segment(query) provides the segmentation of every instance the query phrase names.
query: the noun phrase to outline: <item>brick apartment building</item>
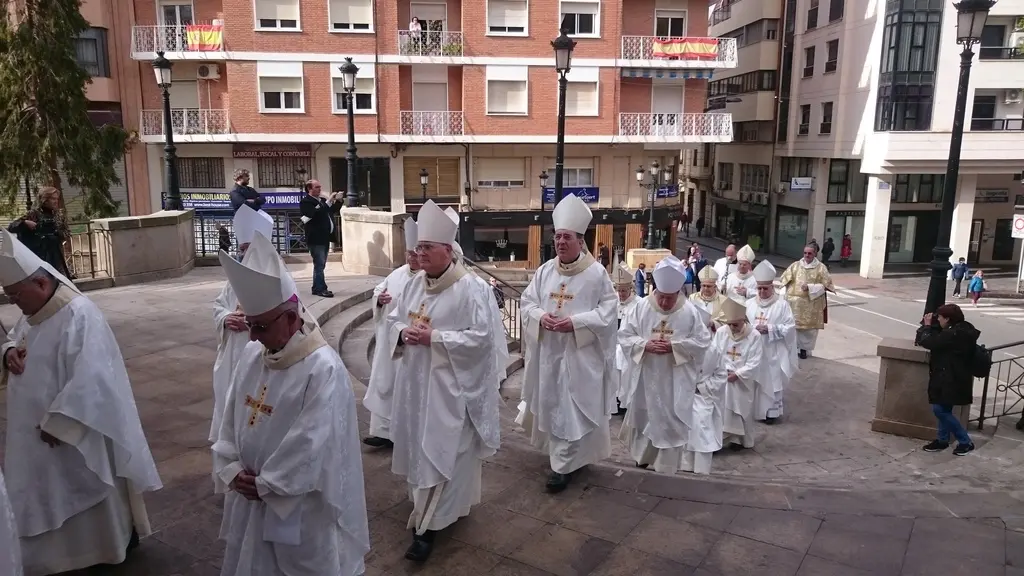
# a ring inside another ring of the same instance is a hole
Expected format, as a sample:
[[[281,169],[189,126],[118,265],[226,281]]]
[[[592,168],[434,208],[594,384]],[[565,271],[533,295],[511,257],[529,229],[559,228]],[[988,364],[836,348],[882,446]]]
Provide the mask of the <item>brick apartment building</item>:
[[[623,0],[531,2],[527,0],[436,1],[384,0],[89,0],[116,4],[116,18],[131,28],[130,53],[113,56],[134,66],[140,94],[138,109],[124,105],[127,126],[137,123],[142,149],[128,168],[144,171],[148,197],[133,193],[132,213],[159,209],[163,178],[162,99],[149,65],[158,50],[174,63],[170,95],[183,195],[209,223],[228,218],[225,202],[235,168],[249,168],[255,188],[270,196],[283,236],[295,235],[298,183],[305,178],[319,178],[327,190],[340,191],[347,185],[347,119],[339,66],[350,56],[359,68],[355,99],[361,203],[376,208],[415,212],[426,197],[456,207],[462,215],[460,241],[468,254],[517,266],[538,263],[544,237],[550,242],[551,190],[544,202],[539,176],[546,169],[553,187],[558,95],[551,42],[564,24],[576,41],[567,93],[565,187],[591,203],[596,225],[587,240],[625,249],[641,246],[648,216],[647,192],[636,183],[635,170],[656,160],[672,169],[655,196],[656,224],[661,242],[674,241],[667,231],[681,211],[676,175],[680,148],[732,140],[730,115],[705,112],[707,83],[716,69],[736,67],[736,45],[733,39],[707,39],[707,2],[683,0]],[[422,23],[422,32],[408,31],[413,16]],[[425,192],[419,178],[424,168],[429,175]]]

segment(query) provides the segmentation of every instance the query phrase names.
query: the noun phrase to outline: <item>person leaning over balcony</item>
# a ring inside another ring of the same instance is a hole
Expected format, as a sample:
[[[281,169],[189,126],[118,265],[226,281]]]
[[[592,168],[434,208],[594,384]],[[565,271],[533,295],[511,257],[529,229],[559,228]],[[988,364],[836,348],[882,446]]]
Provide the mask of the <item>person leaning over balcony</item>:
[[[34,253],[68,279],[74,279],[74,275],[68,270],[64,253],[64,242],[70,240],[71,235],[63,212],[59,207],[60,190],[48,186],[39,188],[37,196],[37,207],[29,211],[19,219],[11,222],[7,230],[13,234]]]
[[[235,186],[231,191],[229,195],[233,210],[236,211],[244,204],[255,210],[260,210],[267,200],[264,197],[249,185],[250,179],[250,172],[245,169],[236,169],[234,173]]]
[[[952,410],[954,406],[971,405],[973,398],[973,382],[972,366],[980,333],[971,323],[967,322],[960,307],[954,304],[946,304],[939,307],[934,314],[925,314],[917,335],[917,344],[930,351],[929,363],[928,399],[937,420],[937,439],[922,447],[925,452],[941,452],[949,447],[951,434],[959,443],[952,453],[959,457],[973,451],[975,447],[966,430]]]

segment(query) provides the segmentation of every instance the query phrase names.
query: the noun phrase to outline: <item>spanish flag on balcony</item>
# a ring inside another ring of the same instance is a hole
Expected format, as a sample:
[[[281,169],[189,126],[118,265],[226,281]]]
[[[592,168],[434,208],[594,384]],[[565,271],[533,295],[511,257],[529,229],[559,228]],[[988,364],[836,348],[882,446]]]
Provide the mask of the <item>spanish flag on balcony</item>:
[[[673,38],[671,39],[655,39],[652,44],[652,52],[655,59],[691,60],[717,60],[719,46],[717,38]]]
[[[223,24],[191,24],[186,26],[186,34],[188,49],[190,51],[223,51]]]

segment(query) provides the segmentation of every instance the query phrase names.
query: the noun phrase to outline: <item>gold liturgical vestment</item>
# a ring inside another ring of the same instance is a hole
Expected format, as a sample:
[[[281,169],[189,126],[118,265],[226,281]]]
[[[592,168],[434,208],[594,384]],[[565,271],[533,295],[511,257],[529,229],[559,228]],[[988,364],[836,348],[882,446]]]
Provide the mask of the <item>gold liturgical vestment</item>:
[[[814,299],[810,298],[812,291],[803,291],[800,285],[805,284],[809,285],[818,284],[830,291],[834,290],[830,274],[825,265],[816,260],[809,265],[801,259],[790,265],[779,279],[779,283],[785,288],[785,295],[792,309],[795,320],[797,330],[819,330],[824,328],[824,312],[827,296],[823,295]]]

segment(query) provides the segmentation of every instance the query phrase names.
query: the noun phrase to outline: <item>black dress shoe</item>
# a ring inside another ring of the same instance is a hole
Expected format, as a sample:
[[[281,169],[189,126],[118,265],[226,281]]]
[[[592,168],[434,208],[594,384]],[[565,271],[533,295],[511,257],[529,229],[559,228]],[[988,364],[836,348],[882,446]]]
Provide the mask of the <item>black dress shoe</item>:
[[[546,490],[550,493],[559,493],[567,488],[571,481],[571,474],[561,474],[556,472],[552,472],[549,477],[546,484]]]
[[[414,533],[413,542],[407,550],[405,554],[405,559],[415,562],[425,562],[430,556],[433,549],[434,537],[436,532],[428,530],[422,535],[418,535]]]
[[[729,449],[735,452],[741,451],[745,449],[745,448],[742,444],[736,443],[730,443],[729,445]]]
[[[313,295],[325,298],[332,298],[334,297],[334,293],[329,290],[322,290],[324,291],[314,292],[313,291]]]
[[[770,425],[774,424],[776,422],[777,418],[773,417],[768,417],[764,420],[765,424]]]
[[[636,466],[637,468],[646,469],[649,467],[649,464],[645,464],[637,463]]]
[[[393,448],[394,445],[392,441],[388,439],[374,436],[371,436],[363,439],[363,444],[376,448]]]
[[[800,349],[798,355],[800,359],[807,359],[808,355],[807,356],[807,351],[803,349]]]
[[[129,543],[127,544],[126,552],[130,552],[138,547],[140,542],[139,540],[139,536],[136,530],[133,528]]]

